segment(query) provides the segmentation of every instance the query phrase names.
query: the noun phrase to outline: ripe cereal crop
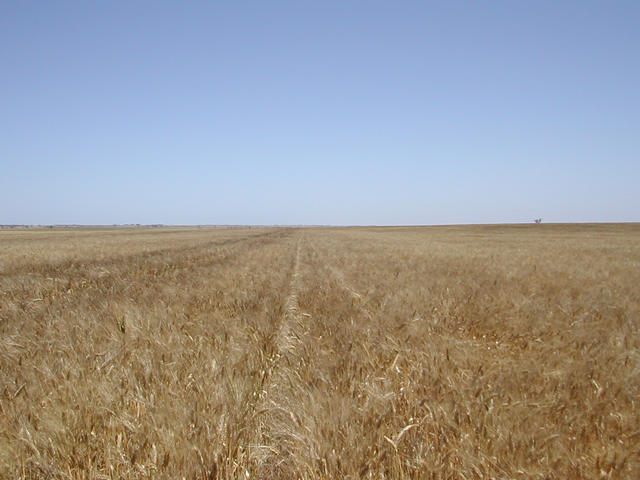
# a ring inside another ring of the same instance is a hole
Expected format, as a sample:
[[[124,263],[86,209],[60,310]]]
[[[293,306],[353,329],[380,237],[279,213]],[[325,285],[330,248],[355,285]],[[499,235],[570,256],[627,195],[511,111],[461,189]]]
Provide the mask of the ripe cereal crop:
[[[634,224],[437,226],[433,227],[321,228],[0,230],[0,479],[319,479],[360,478],[497,479],[640,478],[640,225]]]

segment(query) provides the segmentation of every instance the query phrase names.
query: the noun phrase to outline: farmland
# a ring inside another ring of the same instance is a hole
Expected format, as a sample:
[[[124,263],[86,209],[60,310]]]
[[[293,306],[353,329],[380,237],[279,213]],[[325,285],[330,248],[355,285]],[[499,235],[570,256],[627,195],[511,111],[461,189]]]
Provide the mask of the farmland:
[[[550,225],[372,228],[132,229],[97,230],[0,231],[0,478],[106,479],[319,478],[640,478],[640,224]]]

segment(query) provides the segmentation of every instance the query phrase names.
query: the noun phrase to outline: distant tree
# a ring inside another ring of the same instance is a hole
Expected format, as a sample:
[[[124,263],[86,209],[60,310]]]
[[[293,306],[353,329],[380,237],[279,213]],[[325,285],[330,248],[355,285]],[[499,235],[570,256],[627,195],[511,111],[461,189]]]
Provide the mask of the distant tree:
[[[541,224],[542,222],[542,218],[537,218],[533,220],[535,221],[534,222],[537,224]]]

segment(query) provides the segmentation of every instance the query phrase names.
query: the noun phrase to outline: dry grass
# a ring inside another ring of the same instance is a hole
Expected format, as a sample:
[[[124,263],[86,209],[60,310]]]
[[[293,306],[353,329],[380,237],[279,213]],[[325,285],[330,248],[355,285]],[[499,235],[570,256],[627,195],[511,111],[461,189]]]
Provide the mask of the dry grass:
[[[640,478],[640,225],[533,225],[527,226],[339,229],[263,229],[241,230],[0,232],[0,478],[100,479],[107,478]]]

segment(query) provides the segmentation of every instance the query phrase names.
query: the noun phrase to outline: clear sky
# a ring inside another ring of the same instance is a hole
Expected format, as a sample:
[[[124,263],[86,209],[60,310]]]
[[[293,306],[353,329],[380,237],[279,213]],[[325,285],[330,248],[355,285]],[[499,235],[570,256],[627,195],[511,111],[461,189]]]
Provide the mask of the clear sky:
[[[0,7],[0,224],[111,223],[217,224],[415,224],[529,222],[537,216],[547,221],[640,221],[640,1],[623,2],[581,1],[394,2],[390,1],[70,2],[1,2]]]

